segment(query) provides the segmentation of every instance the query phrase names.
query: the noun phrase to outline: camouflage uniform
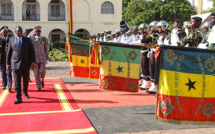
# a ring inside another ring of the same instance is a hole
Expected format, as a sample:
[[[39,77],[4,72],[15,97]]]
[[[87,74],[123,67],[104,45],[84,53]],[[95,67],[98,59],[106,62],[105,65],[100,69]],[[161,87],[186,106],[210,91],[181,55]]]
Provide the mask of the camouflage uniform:
[[[203,37],[201,31],[198,29],[193,29],[190,33],[181,40],[180,45],[182,46],[186,46],[188,43],[188,47],[195,48],[197,48],[200,42],[201,44]]]

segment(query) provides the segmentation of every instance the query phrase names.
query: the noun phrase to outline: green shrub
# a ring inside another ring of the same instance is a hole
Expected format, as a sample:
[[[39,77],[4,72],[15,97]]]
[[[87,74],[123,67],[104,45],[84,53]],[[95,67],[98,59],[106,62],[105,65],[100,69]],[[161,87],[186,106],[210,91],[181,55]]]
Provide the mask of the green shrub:
[[[65,48],[66,43],[64,42],[59,41],[55,41],[54,43],[53,41],[54,45],[53,47],[57,49],[64,48]]]
[[[49,52],[49,61],[68,61],[69,60],[68,51],[65,51],[65,49],[56,49],[54,48],[53,50]]]

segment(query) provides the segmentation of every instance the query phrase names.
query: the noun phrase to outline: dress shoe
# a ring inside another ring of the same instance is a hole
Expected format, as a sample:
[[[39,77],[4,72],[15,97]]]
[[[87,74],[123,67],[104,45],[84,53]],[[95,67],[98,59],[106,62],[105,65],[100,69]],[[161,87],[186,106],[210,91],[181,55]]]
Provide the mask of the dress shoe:
[[[22,99],[15,99],[17,100],[13,103],[16,104],[22,103]]]
[[[25,98],[28,99],[29,99],[29,95],[28,94],[24,94]]]
[[[156,94],[156,92],[152,91],[147,92],[150,94]]]
[[[41,91],[41,88],[38,88],[38,91]]]
[[[6,88],[6,86],[4,86],[3,85],[2,90],[5,90]]]
[[[43,89],[44,87],[44,82],[41,82],[41,85]]]
[[[12,93],[11,92],[11,88],[8,88],[8,92]]]

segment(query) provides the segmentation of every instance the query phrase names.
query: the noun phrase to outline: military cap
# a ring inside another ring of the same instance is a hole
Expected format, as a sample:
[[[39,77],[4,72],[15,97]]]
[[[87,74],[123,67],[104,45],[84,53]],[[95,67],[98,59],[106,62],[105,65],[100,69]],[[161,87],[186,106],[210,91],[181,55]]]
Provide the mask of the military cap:
[[[198,21],[202,21],[202,18],[200,17],[194,17],[191,19]]]
[[[112,32],[109,30],[105,30],[106,34],[108,32]]]
[[[33,30],[37,31],[41,31],[42,27],[41,26],[37,26],[33,28],[35,29]]]
[[[215,12],[213,12],[212,11],[211,16],[215,16]]]

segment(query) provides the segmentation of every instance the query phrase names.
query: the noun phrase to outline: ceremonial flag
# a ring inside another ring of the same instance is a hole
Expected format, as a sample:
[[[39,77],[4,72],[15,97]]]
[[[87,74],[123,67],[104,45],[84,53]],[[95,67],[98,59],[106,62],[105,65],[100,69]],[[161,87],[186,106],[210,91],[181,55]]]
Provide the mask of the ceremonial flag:
[[[100,89],[116,91],[139,92],[138,91],[138,84],[140,76],[140,63],[141,55],[140,57],[141,46],[129,45],[122,44],[118,43],[102,42],[101,44],[100,42],[101,52],[101,56],[100,77]]]
[[[70,73],[71,77],[78,77],[85,78],[89,78],[89,72],[90,60],[89,55],[90,57],[89,52],[89,44],[81,41],[76,40],[72,40],[70,44],[71,46],[71,52],[72,60],[70,64]]]
[[[157,96],[156,117],[159,121],[172,123],[183,124],[195,124],[204,125],[208,124],[210,125],[215,124],[215,89],[214,85],[215,79],[215,52],[211,50],[207,50],[188,48],[182,48],[167,46],[163,46],[161,50],[160,54],[158,58],[157,71],[159,75],[158,80],[159,88]]]
[[[69,16],[69,33],[73,33],[73,18],[72,5],[72,0],[68,0]]]

